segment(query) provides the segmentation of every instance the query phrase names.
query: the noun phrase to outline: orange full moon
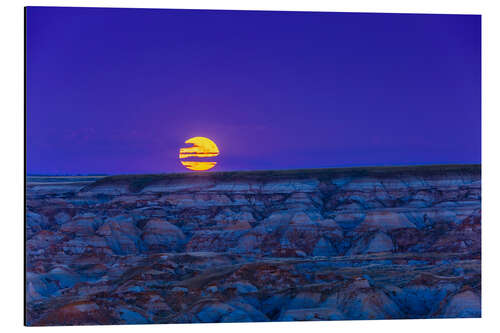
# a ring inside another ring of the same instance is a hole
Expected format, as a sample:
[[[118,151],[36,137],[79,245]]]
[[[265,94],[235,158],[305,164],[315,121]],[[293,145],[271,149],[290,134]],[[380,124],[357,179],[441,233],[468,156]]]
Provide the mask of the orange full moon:
[[[183,159],[191,157],[205,158],[206,157],[214,157],[219,155],[219,150],[216,144],[211,140],[207,138],[203,137],[194,137],[185,141],[185,143],[194,145],[186,148],[181,148],[179,153],[179,157],[183,166],[184,166],[188,169],[196,171],[203,171],[208,170],[212,168],[216,165],[216,162],[183,161],[182,160]]]

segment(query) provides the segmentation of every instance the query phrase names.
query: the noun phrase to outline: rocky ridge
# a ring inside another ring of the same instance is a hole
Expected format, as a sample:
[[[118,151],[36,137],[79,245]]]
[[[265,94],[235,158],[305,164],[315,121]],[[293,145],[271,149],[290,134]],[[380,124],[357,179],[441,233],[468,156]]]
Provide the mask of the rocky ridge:
[[[447,166],[390,167],[186,174],[112,176],[89,182],[80,182],[73,177],[70,182],[28,182],[26,195],[27,325],[217,322],[454,317],[480,317],[481,185],[481,170],[479,165]]]

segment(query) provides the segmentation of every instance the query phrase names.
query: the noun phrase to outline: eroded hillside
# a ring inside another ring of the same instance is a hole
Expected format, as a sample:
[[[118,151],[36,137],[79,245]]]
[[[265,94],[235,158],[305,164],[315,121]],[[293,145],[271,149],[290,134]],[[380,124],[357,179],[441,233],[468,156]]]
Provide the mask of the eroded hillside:
[[[480,317],[481,168],[475,165],[331,169],[163,175],[117,176],[82,182],[74,178],[58,182],[27,182],[27,322],[31,325],[210,322],[245,321],[454,317]]]

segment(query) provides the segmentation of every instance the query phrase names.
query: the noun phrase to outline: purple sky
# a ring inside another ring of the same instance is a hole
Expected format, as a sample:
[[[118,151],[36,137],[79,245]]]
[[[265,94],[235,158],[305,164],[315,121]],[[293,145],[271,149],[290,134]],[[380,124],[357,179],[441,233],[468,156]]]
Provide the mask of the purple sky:
[[[69,174],[78,173],[138,173],[186,171],[178,161],[178,150],[189,137],[204,136],[215,140],[221,152],[215,171],[231,170],[306,168],[369,165],[387,165],[445,163],[481,163],[481,17],[472,15],[430,15],[161,10],[28,7],[27,15],[27,173]]]

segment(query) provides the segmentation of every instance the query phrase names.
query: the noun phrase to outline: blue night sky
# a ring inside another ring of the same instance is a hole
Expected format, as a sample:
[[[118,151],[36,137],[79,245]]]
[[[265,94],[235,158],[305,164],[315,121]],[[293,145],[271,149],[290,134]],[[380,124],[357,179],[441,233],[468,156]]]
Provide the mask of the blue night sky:
[[[193,136],[205,136],[215,141],[221,151],[215,171],[232,170],[311,168],[369,165],[481,163],[481,17],[472,15],[430,15],[168,10],[29,7],[27,13],[27,173],[71,174],[76,173],[140,173],[185,171],[177,158],[184,141]]]

